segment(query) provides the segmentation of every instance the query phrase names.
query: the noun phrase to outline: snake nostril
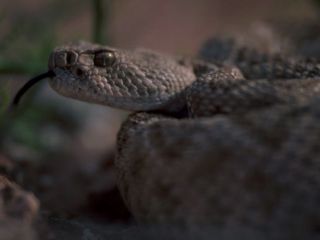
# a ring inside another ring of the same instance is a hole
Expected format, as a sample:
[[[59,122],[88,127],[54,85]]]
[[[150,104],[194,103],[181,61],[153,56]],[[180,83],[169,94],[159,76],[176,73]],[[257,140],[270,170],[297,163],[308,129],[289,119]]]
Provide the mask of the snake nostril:
[[[87,69],[82,66],[74,66],[69,69],[69,70],[73,76],[80,80],[84,80],[85,74],[86,76]]]
[[[78,76],[78,77],[82,77],[84,75],[84,71],[82,69],[78,68],[76,68],[74,72],[74,74]]]

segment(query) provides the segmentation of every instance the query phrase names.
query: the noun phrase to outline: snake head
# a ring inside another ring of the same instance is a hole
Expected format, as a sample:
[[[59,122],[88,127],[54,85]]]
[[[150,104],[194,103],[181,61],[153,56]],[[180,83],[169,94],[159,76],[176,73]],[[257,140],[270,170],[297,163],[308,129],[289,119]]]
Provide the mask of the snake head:
[[[129,110],[148,110],[159,109],[167,104],[192,81],[194,81],[195,77],[191,69],[182,66],[172,58],[152,52],[142,51],[129,51],[83,42],[78,43],[65,46],[54,49],[49,58],[49,70],[54,72],[55,76],[49,80],[51,87],[59,93],[65,96],[88,102],[96,103]]]

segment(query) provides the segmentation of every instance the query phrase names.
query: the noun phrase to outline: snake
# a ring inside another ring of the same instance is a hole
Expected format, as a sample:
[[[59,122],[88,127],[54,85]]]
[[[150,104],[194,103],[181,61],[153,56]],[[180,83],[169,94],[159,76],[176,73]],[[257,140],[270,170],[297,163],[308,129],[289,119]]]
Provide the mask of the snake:
[[[171,55],[145,49],[126,50],[87,42],[79,42],[58,47],[53,50],[49,57],[47,72],[36,77],[26,84],[17,94],[13,104],[17,104],[27,89],[43,78],[49,78],[50,87],[63,96],[87,102],[128,110],[133,112],[123,124],[118,134],[116,164],[118,175],[118,186],[128,207],[138,222],[149,223],[167,223],[187,225],[208,225],[223,229],[243,228],[261,233],[269,239],[277,239],[282,236],[288,239],[298,236],[317,236],[320,231],[320,174],[320,128],[318,123],[320,119],[320,63],[318,59],[286,54],[265,52],[246,46],[241,46],[234,41],[214,38],[208,41],[202,55],[191,58]]]

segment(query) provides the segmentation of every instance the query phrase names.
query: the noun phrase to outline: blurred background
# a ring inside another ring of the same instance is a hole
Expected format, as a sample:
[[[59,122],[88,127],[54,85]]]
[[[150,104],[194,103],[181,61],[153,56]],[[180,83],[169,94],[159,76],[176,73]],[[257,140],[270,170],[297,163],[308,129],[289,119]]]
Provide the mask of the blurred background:
[[[52,216],[72,218],[89,216],[100,221],[124,222],[130,221],[130,217],[115,187],[115,175],[113,164],[116,134],[122,122],[128,113],[102,106],[92,105],[61,97],[51,90],[45,80],[26,94],[18,108],[10,114],[6,111],[15,93],[31,77],[47,70],[47,59],[52,49],[56,46],[80,39],[123,48],[149,48],[172,54],[196,55],[202,44],[209,38],[220,34],[237,33],[244,34],[263,22],[314,21],[319,17],[319,1],[295,0],[242,0],[112,0],[16,0],[12,1],[0,0],[0,174],[5,174],[26,189],[33,192],[40,201],[42,211]]]

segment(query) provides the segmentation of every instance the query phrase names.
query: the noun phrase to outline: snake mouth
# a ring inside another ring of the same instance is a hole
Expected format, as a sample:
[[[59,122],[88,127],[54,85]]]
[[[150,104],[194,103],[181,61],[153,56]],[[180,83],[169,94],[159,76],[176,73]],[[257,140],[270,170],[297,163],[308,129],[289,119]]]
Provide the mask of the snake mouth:
[[[17,106],[19,103],[21,99],[21,98],[26,92],[29,89],[37,83],[42,80],[46,78],[51,78],[55,76],[55,73],[51,70],[48,71],[37,76],[31,79],[24,85],[22,87],[17,93],[14,98],[13,103],[12,101],[12,106]]]

